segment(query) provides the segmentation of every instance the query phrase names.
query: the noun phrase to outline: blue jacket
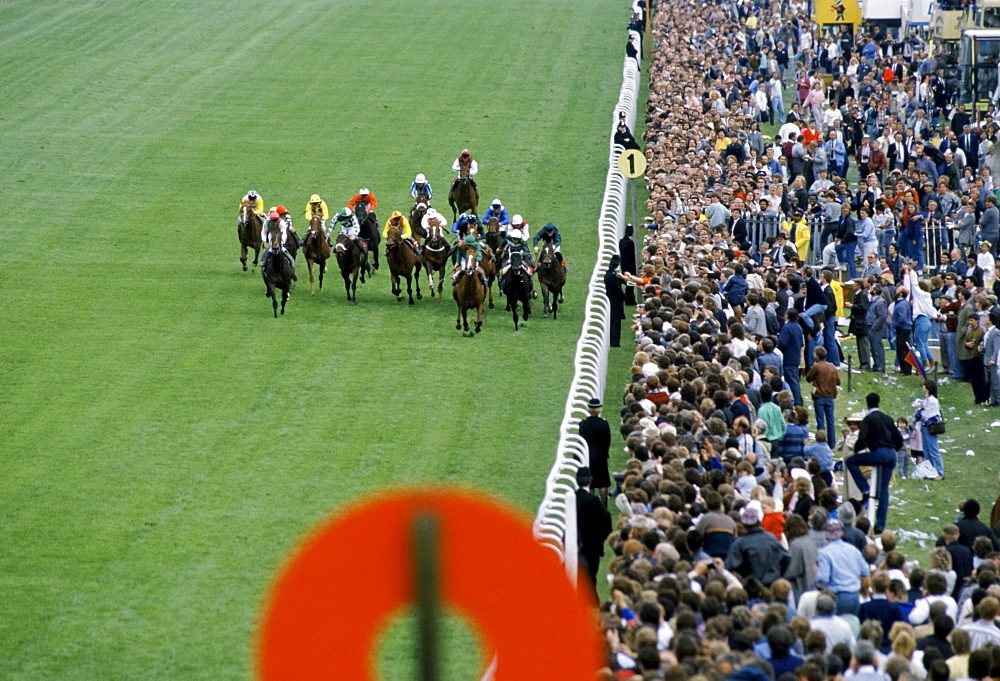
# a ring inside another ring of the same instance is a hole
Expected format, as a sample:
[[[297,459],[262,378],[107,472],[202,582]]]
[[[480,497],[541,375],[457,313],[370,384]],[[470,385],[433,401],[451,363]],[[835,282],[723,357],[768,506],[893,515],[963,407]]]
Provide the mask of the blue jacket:
[[[881,295],[871,298],[870,304],[865,316],[865,323],[869,333],[875,333],[884,335],[884,330],[886,325],[887,307],[885,302]]]
[[[486,225],[492,217],[496,217],[501,225],[509,225],[510,223],[508,212],[505,208],[501,208],[499,212],[495,212],[493,207],[491,206],[484,215],[482,222]]]
[[[743,305],[748,291],[748,286],[746,280],[742,275],[735,274],[727,280],[723,290],[723,294],[728,302],[733,306]]]
[[[803,342],[804,338],[801,326],[798,322],[787,322],[780,331],[778,338],[778,348],[783,352],[783,365],[790,367],[798,367],[802,358]]]
[[[895,329],[912,329],[913,323],[911,306],[909,302],[906,298],[900,298],[895,303],[892,318],[892,327]]]
[[[423,188],[423,189],[427,195],[429,200],[433,198],[433,192],[431,186],[429,182],[425,182]],[[417,182],[411,183],[411,188],[410,192],[412,198],[416,199],[418,192]]]

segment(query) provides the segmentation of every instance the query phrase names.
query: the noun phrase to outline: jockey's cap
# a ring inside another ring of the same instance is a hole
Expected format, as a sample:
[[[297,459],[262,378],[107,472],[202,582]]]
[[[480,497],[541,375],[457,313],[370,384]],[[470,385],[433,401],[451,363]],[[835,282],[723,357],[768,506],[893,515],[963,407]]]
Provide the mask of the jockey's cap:
[[[417,174],[415,180],[416,184],[422,184],[426,182],[426,178],[425,178],[424,174]]]
[[[467,245],[474,245],[477,243],[476,239],[477,238],[473,235],[470,234],[465,236],[464,243]]]
[[[280,216],[276,210],[272,210],[269,214],[268,218],[274,220],[280,218]]]
[[[500,200],[499,199],[495,199],[492,203],[491,205],[494,206],[502,206],[502,204]]]
[[[258,196],[255,190],[251,190],[247,192],[247,197],[252,200],[254,200],[259,197]]]
[[[370,194],[370,192],[368,188],[361,188],[359,192],[360,195],[366,195]]]
[[[310,203],[319,203],[322,201],[321,197],[317,194],[313,194],[310,198]]]
[[[468,156],[470,155],[470,151],[467,149],[463,149],[463,150],[461,153],[462,156]]]
[[[523,219],[521,215],[517,214],[515,214],[512,219],[511,222],[512,225],[519,225],[523,224]]]
[[[278,205],[276,208],[279,215],[284,214],[288,212],[286,208],[282,205]]]
[[[347,207],[346,207],[342,209],[338,215],[340,217],[350,217],[352,214],[351,210]]]

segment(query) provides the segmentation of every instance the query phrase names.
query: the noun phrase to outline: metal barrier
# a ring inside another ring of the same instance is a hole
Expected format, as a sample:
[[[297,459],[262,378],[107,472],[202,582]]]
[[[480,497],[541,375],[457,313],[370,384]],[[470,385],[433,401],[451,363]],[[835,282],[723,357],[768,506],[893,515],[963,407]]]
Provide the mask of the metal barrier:
[[[597,258],[588,286],[584,310],[584,319],[574,358],[574,371],[560,427],[555,460],[546,481],[545,492],[534,522],[534,535],[537,540],[554,551],[564,563],[569,578],[575,585],[578,565],[578,552],[576,518],[576,472],[578,468],[590,464],[588,446],[578,433],[579,421],[588,416],[587,403],[592,397],[603,397],[607,370],[609,319],[610,305],[604,289],[603,276],[612,255],[617,253],[619,239],[624,231],[627,180],[617,169],[618,156],[625,149],[612,143],[619,112],[623,112],[630,129],[634,129],[637,102],[640,86],[638,69],[634,59],[625,58],[623,68],[623,82],[618,102],[613,113],[609,144],[608,172],[598,225],[599,242]],[[638,33],[630,30],[629,34],[641,39]]]

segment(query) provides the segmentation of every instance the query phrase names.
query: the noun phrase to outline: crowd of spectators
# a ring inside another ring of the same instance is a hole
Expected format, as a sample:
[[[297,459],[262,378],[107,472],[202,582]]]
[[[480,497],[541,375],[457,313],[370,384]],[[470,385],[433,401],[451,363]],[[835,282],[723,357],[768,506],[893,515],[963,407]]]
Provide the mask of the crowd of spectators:
[[[712,681],[940,681],[1000,677],[1000,544],[972,498],[962,503],[957,521],[945,524],[930,555],[903,555],[897,533],[887,527],[888,486],[901,452],[943,478],[935,425],[942,420],[936,381],[926,379],[913,424],[881,412],[879,394],[869,393],[865,410],[836,419],[833,406],[845,368],[836,320],[847,315],[863,369],[886,373],[885,342],[896,348],[898,371],[909,374],[908,351],[931,367],[930,338],[941,341],[940,360],[954,379],[968,379],[982,404],[998,386],[994,355],[984,355],[982,323],[1000,351],[1000,311],[993,286],[993,266],[972,252],[992,253],[998,240],[983,237],[997,211],[990,181],[997,130],[989,117],[976,124],[978,160],[963,155],[957,185],[919,182],[937,156],[923,148],[937,129],[962,122],[963,109],[935,96],[947,83],[917,40],[896,41],[879,32],[826,39],[805,18],[797,3],[728,0],[707,6],[682,0],[658,4],[652,16],[654,41],[645,137],[652,220],[633,273],[628,271],[629,253],[614,259],[605,280],[613,305],[624,305],[622,280],[638,284],[639,308],[633,323],[636,350],[616,436],[595,399],[581,433],[591,448],[590,466],[579,471],[580,567],[592,591],[606,578],[611,596],[601,608],[609,661],[604,677]],[[972,217],[971,240],[956,240],[949,265],[937,272],[924,265],[924,223]],[[900,167],[879,164],[882,139],[899,131],[915,150]],[[809,262],[809,213],[830,218],[821,235],[821,263]],[[749,217],[774,216],[782,229],[759,243],[752,243]],[[629,457],[625,470],[609,476],[607,453],[623,440]],[[878,510],[868,517],[869,469],[876,469]],[[786,125],[774,144],[759,129],[775,116]],[[810,385],[817,427],[811,433],[801,380]],[[785,111],[785,90],[794,86],[803,96]],[[604,506],[610,497],[621,511],[614,526]],[[861,184],[854,192],[846,180],[859,165]],[[844,474],[833,472],[838,457],[846,463]],[[845,286],[843,272],[862,268]],[[903,241],[919,236],[919,252]]]

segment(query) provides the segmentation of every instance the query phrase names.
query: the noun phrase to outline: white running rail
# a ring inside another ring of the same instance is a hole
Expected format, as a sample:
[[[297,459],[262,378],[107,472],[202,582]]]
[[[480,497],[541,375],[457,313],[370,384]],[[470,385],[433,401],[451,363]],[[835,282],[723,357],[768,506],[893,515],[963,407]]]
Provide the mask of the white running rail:
[[[634,130],[637,100],[640,87],[639,74],[635,60],[625,57],[623,68],[623,82],[618,102],[614,110],[609,145],[608,172],[598,225],[599,243],[597,258],[589,283],[581,334],[576,347],[573,376],[560,428],[555,461],[546,481],[545,493],[534,522],[534,535],[539,542],[555,551],[563,562],[570,580],[576,584],[578,555],[576,516],[576,488],[575,475],[578,468],[590,464],[587,443],[577,434],[579,421],[588,416],[587,403],[593,397],[603,398],[607,370],[609,319],[609,302],[604,289],[603,276],[611,256],[618,252],[618,242],[623,233],[625,221],[627,180],[617,169],[618,156],[624,149],[613,142],[619,112],[624,112],[629,128]],[[642,36],[630,30],[640,45]]]

